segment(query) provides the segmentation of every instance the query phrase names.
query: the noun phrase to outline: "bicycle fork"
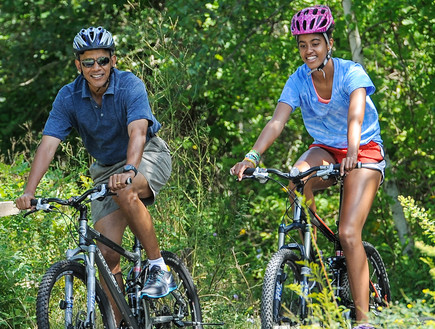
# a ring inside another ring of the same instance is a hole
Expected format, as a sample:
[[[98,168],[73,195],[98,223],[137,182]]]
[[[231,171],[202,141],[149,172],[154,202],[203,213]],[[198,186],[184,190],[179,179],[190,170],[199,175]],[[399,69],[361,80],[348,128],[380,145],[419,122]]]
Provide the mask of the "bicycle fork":
[[[76,255],[81,249],[67,250],[67,259],[72,260],[83,259],[86,265],[87,287],[87,308],[85,326],[86,327],[91,324],[95,324],[95,299],[96,293],[95,291],[96,279],[95,259],[96,245],[90,245],[86,247],[89,254],[85,255],[84,254]],[[68,325],[73,323],[74,291],[73,288],[74,284],[72,275],[67,274],[65,277],[65,324]]]
[[[307,303],[311,288],[310,287],[309,279],[311,275],[311,270],[307,262],[312,258],[310,253],[311,249],[311,224],[306,224],[304,234],[304,258],[305,262],[301,269],[302,280],[301,285],[302,290],[301,303],[301,318],[304,319],[308,316],[308,310]]]
[[[314,285],[310,287],[310,283],[309,279],[311,275],[311,270],[307,263],[311,258],[311,233],[312,225],[308,223],[303,225],[300,220],[296,220],[290,226],[301,229],[303,234],[303,246],[299,245],[299,250],[301,253],[302,258],[305,262],[301,269],[301,275],[302,277],[300,282],[301,286],[300,303],[300,318],[303,319],[307,318],[308,314],[308,308],[307,303],[310,292]],[[281,301],[282,287],[283,284],[286,279],[285,273],[278,273],[277,284],[275,288],[274,306],[275,310],[275,314],[278,314],[276,308],[279,307]],[[284,246],[286,231],[283,224],[281,225],[278,232],[278,251]],[[301,207],[295,205],[294,214],[295,219],[301,219]]]

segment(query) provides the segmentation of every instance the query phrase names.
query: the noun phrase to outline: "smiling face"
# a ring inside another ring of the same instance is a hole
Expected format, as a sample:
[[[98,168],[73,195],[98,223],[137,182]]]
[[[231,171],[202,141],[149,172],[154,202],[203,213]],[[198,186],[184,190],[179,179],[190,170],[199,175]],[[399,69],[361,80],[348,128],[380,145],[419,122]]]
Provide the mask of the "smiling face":
[[[84,77],[87,81],[91,90],[91,91],[98,92],[103,87],[107,87],[106,84],[110,76],[111,68],[115,66],[116,62],[116,56],[114,55],[110,56],[110,51],[105,49],[96,49],[94,50],[89,50],[80,55],[80,59],[75,59],[75,64],[78,70],[82,73]],[[97,59],[102,57],[107,57],[111,60],[105,65],[101,65],[97,63]],[[91,67],[85,67],[82,63],[82,61],[91,59],[96,60]]]
[[[322,64],[325,59],[327,55],[328,49],[332,47],[333,43],[333,39],[328,40],[330,41],[328,46],[325,39],[322,34],[303,34],[298,36],[298,47],[300,55],[302,59],[307,65],[310,69],[314,69],[318,67]]]

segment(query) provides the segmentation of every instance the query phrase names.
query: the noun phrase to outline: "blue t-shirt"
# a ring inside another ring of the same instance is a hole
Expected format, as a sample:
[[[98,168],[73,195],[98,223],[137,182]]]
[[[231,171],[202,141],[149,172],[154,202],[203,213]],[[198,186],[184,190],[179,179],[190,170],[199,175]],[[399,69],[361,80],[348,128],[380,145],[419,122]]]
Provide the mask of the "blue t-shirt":
[[[145,86],[143,82],[131,72],[121,71],[113,69],[108,88],[104,94],[101,107],[93,100],[87,82],[81,74],[73,82],[61,88],[53,103],[51,111],[42,134],[55,137],[64,140],[73,128],[77,130],[87,150],[99,163],[108,165],[117,163],[126,159],[129,139],[127,127],[131,122],[141,119],[148,119],[147,137],[154,136],[161,127],[151,111]]]
[[[350,94],[355,90],[359,88],[366,88],[366,107],[361,132],[361,138],[360,145],[364,145],[372,141],[382,145],[382,140],[380,136],[380,128],[378,120],[378,113],[369,95],[374,94],[375,88],[371,80],[360,64],[347,60],[337,58],[333,58],[334,70],[333,85],[331,98],[328,104],[321,103],[314,88],[311,75],[307,74],[311,71],[306,64],[299,67],[294,74],[291,75],[287,81],[278,102],[283,102],[291,106],[293,111],[300,106],[305,126],[308,132],[313,139],[315,144],[321,144],[337,148],[347,148],[347,118],[350,101]]]

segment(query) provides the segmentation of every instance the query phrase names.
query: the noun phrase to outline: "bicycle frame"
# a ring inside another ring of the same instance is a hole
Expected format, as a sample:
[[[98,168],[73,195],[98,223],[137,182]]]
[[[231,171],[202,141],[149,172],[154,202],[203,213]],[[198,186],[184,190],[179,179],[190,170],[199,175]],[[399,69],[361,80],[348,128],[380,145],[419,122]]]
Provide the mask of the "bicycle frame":
[[[292,168],[289,173],[272,168],[249,168],[244,171],[243,179],[255,179],[261,183],[265,183],[271,180],[280,185],[287,193],[291,203],[282,219],[282,222],[278,230],[278,250],[272,257],[268,264],[263,284],[261,315],[262,324],[268,327],[285,322],[292,322],[284,313],[297,315],[303,323],[308,319],[310,292],[317,286],[316,280],[312,280],[310,263],[319,261],[327,278],[328,274],[323,264],[323,255],[319,251],[318,260],[314,252],[311,243],[317,241],[311,237],[312,226],[316,227],[334,247],[336,253],[327,259],[329,271],[332,275],[332,283],[327,279],[328,286],[334,290],[335,301],[341,301],[335,297],[340,297],[345,307],[349,307],[344,316],[348,319],[355,315],[355,308],[353,304],[344,254],[340,243],[338,234],[333,232],[317,213],[304,205],[302,196],[307,179],[319,177],[325,180],[333,178],[340,182],[340,200],[339,217],[341,213],[344,185],[340,173],[340,164],[331,164],[312,167],[301,173],[298,168]],[[376,313],[390,302],[390,289],[385,267],[379,252],[370,244],[363,241],[363,245],[369,261],[369,266],[372,266],[374,282],[369,276],[370,299],[369,308]],[[292,292],[283,299],[284,282],[289,278],[300,286],[299,292],[295,296]],[[303,243],[292,242],[286,243],[286,237],[292,230],[299,230],[302,234]],[[273,174],[282,179],[290,181],[296,186],[294,191],[288,189],[287,185],[268,176]],[[374,169],[370,164],[357,163],[356,168],[365,168]],[[284,221],[287,216],[292,220],[288,226]],[[293,217],[288,216],[291,206],[293,210]],[[337,232],[340,223],[337,219]],[[289,275],[285,272],[288,267]]]
[[[321,218],[316,212],[309,208],[305,208],[310,218],[310,222],[301,220],[305,214],[301,196],[304,190],[304,183],[297,185],[294,199],[293,212],[293,222],[288,225],[281,223],[278,229],[278,250],[285,248],[298,251],[302,255],[302,260],[311,262],[313,259],[311,242],[312,242],[311,236],[312,224],[319,229],[322,233],[330,242],[334,243],[336,250],[341,250],[340,243],[338,237]],[[301,271],[302,277],[302,283],[301,281],[302,291],[301,302],[300,304],[302,317],[305,318],[307,314],[307,298],[311,289],[309,285],[309,278],[311,271],[309,267],[304,264]],[[285,244],[285,236],[291,231],[296,229],[301,231],[303,236],[303,244],[293,243]],[[343,185],[341,180],[340,183],[340,211],[341,209],[341,205],[343,190]],[[340,251],[340,257],[342,254]]]
[[[113,298],[125,321],[130,328],[139,328],[139,325],[132,311],[126,302],[123,291],[117,282],[115,277],[111,272],[100,250],[93,241],[96,240],[109,247],[134,264],[134,274],[136,279],[139,276],[142,269],[141,252],[141,247],[136,237],[135,239],[134,252],[128,251],[119,245],[109,239],[94,229],[88,226],[87,221],[87,208],[83,206],[80,210],[79,229],[80,234],[79,241],[79,247],[67,250],[66,254],[67,260],[80,260],[84,262],[86,269],[88,279],[87,284],[88,295],[87,304],[87,312],[86,325],[95,323],[95,294],[96,275],[95,264],[96,264]],[[71,321],[73,304],[72,291],[72,277],[67,275],[65,289],[67,305],[66,316],[66,320]]]
[[[111,328],[115,328],[111,302],[107,297],[113,296],[113,306],[120,310],[122,320],[121,325],[131,329],[150,329],[157,325],[163,326],[172,322],[177,326],[194,326],[202,329],[203,324],[200,305],[193,279],[182,261],[173,253],[166,251],[162,251],[162,256],[175,275],[176,289],[170,292],[171,299],[162,300],[158,298],[141,298],[141,289],[146,282],[150,263],[146,260],[142,261],[142,247],[139,240],[135,237],[132,251],[128,251],[121,246],[88,225],[88,203],[93,200],[98,200],[114,194],[107,189],[107,185],[103,184],[87,190],[81,195],[71,197],[67,200],[56,198],[40,198],[31,200],[31,205],[35,207],[24,215],[25,216],[40,210],[50,212],[57,209],[52,203],[74,208],[79,214],[76,219],[78,223],[75,232],[79,234],[76,249],[67,249],[66,260],[54,263],[43,277],[39,288],[37,300],[37,315],[38,325],[43,328],[50,326],[51,320],[64,322],[67,327],[77,322],[79,328],[94,328],[97,323],[97,314],[102,323]],[[116,280],[97,245],[97,242],[107,246],[124,258],[132,265],[125,282],[125,286]],[[76,289],[75,278],[79,281],[80,285],[85,284],[86,293],[73,295]],[[58,304],[52,298],[53,286],[57,291],[62,290],[64,294]],[[101,278],[107,286],[101,287],[96,277],[97,267]]]

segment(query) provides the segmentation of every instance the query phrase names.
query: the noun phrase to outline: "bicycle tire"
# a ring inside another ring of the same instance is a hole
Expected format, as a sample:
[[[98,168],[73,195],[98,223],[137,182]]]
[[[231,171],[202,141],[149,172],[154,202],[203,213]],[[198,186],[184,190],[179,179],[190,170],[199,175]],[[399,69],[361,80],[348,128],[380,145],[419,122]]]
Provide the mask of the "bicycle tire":
[[[389,281],[385,265],[378,251],[374,246],[367,242],[363,241],[364,248],[366,252],[369,268],[370,287],[369,310],[374,316],[378,315],[382,308],[387,307],[391,300],[391,294]],[[351,318],[355,320],[355,310],[346,271],[342,278],[342,282],[340,291],[340,296],[343,304],[351,310]]]
[[[301,298],[299,293],[286,286],[293,283],[298,284],[302,278],[300,265],[296,263],[300,260],[299,256],[289,249],[281,249],[273,255],[267,266],[263,282],[261,303],[260,316],[262,329],[271,329],[283,324],[287,324],[294,325],[299,321],[301,314],[300,306]]]
[[[74,261],[66,260],[62,260],[52,265],[44,275],[40,284],[37,297],[37,307],[36,312],[38,328],[45,329],[52,329],[69,328],[74,329],[85,328],[84,323],[86,316],[87,303],[86,270],[84,265]],[[96,280],[96,294],[95,299],[96,307],[96,323],[94,328],[116,329],[114,321],[113,312],[108,299],[99,282]],[[65,299],[64,295],[65,279],[65,275],[72,275],[74,281],[73,294],[74,292],[73,317],[73,321],[69,324],[65,324]]]
[[[158,317],[170,316],[180,314],[182,315],[179,320],[179,324],[175,321],[159,323],[154,323],[154,328],[159,329],[175,328],[187,326],[196,329],[203,329],[202,322],[202,313],[199,298],[192,277],[184,264],[176,255],[168,251],[162,251],[161,254],[164,259],[166,264],[170,269],[178,288],[166,297],[157,299],[143,299],[151,315],[151,321],[155,322]],[[185,304],[185,306],[181,305],[175,298],[175,294],[179,295]]]

